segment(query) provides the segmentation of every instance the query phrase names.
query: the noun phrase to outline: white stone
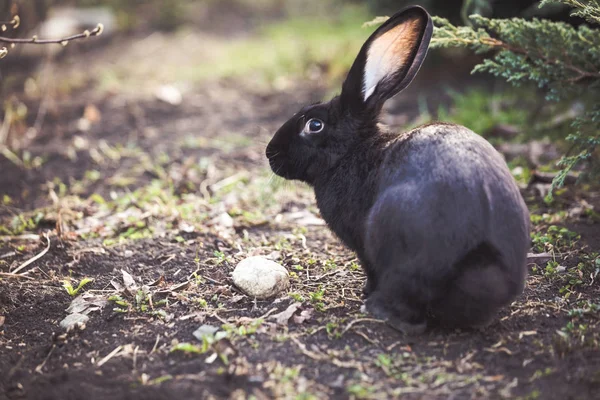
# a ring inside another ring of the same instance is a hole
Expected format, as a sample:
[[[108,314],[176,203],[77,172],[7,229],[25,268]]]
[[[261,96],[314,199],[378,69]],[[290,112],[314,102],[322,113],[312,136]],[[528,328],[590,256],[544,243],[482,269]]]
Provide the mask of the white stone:
[[[60,324],[61,327],[68,331],[78,326],[82,329],[89,320],[89,317],[84,314],[74,313],[70,314],[61,321]]]
[[[248,295],[258,299],[265,299],[276,295],[287,288],[289,284],[289,275],[286,269],[278,263],[261,256],[249,257],[243,260],[237,265],[232,274],[233,282],[239,289]]]
[[[164,85],[159,87],[155,91],[155,95],[157,99],[164,102],[174,106],[177,106],[181,104],[183,100],[183,97],[180,91],[175,86],[171,85]]]
[[[224,228],[232,228],[234,225],[234,221],[232,217],[226,212],[224,212],[219,215],[213,219],[213,223],[220,226]]]

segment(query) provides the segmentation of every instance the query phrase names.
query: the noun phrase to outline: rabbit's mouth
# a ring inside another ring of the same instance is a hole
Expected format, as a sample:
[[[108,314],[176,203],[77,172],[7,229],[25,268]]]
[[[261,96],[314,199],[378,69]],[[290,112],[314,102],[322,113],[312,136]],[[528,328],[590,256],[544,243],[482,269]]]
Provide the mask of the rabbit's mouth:
[[[297,179],[292,172],[292,168],[290,168],[286,155],[279,151],[274,151],[267,147],[266,155],[268,159],[271,170],[277,175],[283,178],[288,179]]]
[[[275,149],[269,145],[266,149],[266,156],[269,162],[269,164],[273,172],[278,175],[280,171],[285,169],[285,157],[282,157],[281,151]]]
[[[289,169],[286,164],[285,160],[280,157],[275,156],[269,158],[269,164],[271,168],[272,171],[277,175],[287,179],[292,179],[292,178],[289,173]]]

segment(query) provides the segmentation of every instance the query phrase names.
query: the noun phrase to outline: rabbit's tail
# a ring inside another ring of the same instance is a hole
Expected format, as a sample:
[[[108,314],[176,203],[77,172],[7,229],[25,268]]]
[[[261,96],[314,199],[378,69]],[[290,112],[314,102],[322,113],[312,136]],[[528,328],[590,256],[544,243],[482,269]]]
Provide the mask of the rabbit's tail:
[[[459,272],[455,279],[449,283],[445,294],[431,305],[430,310],[438,321],[447,326],[462,327],[472,327],[485,326],[492,320],[499,309],[508,304],[523,290],[523,280],[516,280],[503,265],[499,256],[495,254],[491,248],[484,244],[480,246],[460,261],[456,267]]]

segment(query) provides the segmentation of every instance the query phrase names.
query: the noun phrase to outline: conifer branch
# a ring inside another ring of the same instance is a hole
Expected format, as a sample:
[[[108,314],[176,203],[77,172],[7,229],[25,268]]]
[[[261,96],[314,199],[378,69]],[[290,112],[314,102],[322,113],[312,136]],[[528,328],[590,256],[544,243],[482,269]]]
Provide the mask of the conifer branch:
[[[581,176],[592,176],[600,172],[600,162],[598,158],[600,147],[600,106],[593,100],[600,97],[600,28],[600,0],[543,0],[539,7],[551,3],[567,5],[573,9],[571,15],[583,18],[590,24],[576,27],[566,23],[534,18],[530,20],[515,18],[502,20],[486,18],[475,14],[470,17],[471,26],[454,26],[446,19],[433,17],[435,25],[431,47],[463,47],[485,56],[483,62],[476,66],[472,72],[488,72],[515,85],[530,81],[545,90],[547,100],[554,101],[579,99],[589,102],[584,113],[572,120],[572,130],[565,140],[573,145],[571,150],[565,154],[557,165],[561,170],[554,178],[549,195],[551,199],[553,190],[562,186],[570,171],[582,163],[589,166]]]

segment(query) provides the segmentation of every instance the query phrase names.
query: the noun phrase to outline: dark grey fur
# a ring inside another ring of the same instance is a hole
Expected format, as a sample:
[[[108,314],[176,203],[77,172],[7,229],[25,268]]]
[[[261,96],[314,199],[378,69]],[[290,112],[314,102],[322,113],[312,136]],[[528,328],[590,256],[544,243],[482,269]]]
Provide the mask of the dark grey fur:
[[[367,310],[405,332],[420,332],[431,319],[455,327],[475,326],[487,324],[498,310],[509,303],[523,290],[526,273],[526,256],[530,241],[528,211],[504,160],[486,140],[464,127],[440,123],[423,126],[400,135],[387,132],[377,122],[383,102],[396,93],[398,87],[406,87],[423,61],[431,33],[431,20],[421,7],[411,7],[395,15],[369,38],[351,69],[340,96],[327,103],[305,107],[279,129],[267,147],[266,153],[273,171],[282,177],[304,181],[314,187],[318,207],[329,226],[347,246],[356,252],[367,275],[366,304]],[[420,43],[415,43],[414,59],[391,79],[381,81],[374,95],[364,102],[360,92],[368,46],[374,38],[407,18],[419,17],[426,21]],[[318,134],[300,135],[305,123],[313,117],[325,121],[325,129]]]

